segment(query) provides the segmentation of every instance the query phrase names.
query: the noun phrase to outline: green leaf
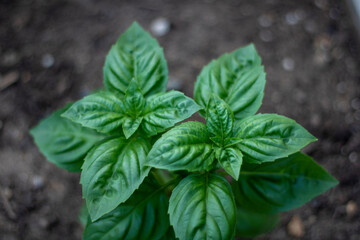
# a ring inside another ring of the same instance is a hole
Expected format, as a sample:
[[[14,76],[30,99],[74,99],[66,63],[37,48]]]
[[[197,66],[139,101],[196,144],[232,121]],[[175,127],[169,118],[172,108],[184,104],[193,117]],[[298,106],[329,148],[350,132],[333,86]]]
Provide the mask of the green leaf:
[[[124,134],[127,139],[130,138],[139,127],[143,119],[143,117],[139,117],[135,119],[133,118],[126,117],[124,120],[123,126],[123,130]]]
[[[96,131],[86,128],[67,119],[61,117],[61,114],[67,110],[71,105],[70,104],[65,107],[55,112],[51,115],[43,120],[36,126],[30,130],[30,134],[33,136],[34,140],[40,151],[50,161],[60,167],[72,172],[77,172],[81,171],[81,166],[84,162],[84,158],[87,153],[94,144],[104,138],[105,136],[96,132]]]
[[[130,83],[125,95],[125,102],[126,114],[130,116],[135,119],[141,115],[145,107],[146,100],[145,100],[143,95],[135,79],[133,79]]]
[[[280,159],[270,163],[243,165],[239,180],[232,183],[232,187],[238,206],[258,212],[263,213],[275,213],[281,211],[286,211],[298,207],[331,188],[335,186],[338,182],[321,167],[313,161],[310,157],[300,153],[296,153],[286,158]]]
[[[139,239],[146,240],[160,239],[164,236],[169,228],[169,219],[167,214],[168,204],[168,199],[163,192],[163,189],[157,187],[145,180],[139,189],[124,203],[120,205],[111,212],[94,222],[89,221],[84,231],[83,238],[85,240],[126,240],[128,239],[135,240]]]
[[[260,213],[251,211],[241,208],[237,208],[236,221],[236,236],[241,237],[245,237],[250,238],[254,237],[258,235],[264,234],[272,230],[277,226],[280,221],[280,214],[274,214]]]
[[[116,129],[120,127],[124,119],[126,112],[125,107],[123,102],[118,95],[107,91],[101,91],[90,95],[74,103],[67,111],[62,114],[62,116],[67,118],[86,127],[90,128],[95,129],[100,132],[107,133],[111,132]]]
[[[193,174],[183,179],[173,191],[170,200],[169,208],[170,222],[174,228],[176,236],[181,240],[214,239],[219,240],[230,239],[234,236],[236,217],[236,208],[233,195],[229,183],[223,177],[213,174]]]
[[[200,108],[191,98],[187,97],[182,93],[177,91],[170,91],[165,93],[161,93],[151,96],[148,100],[146,109],[144,113],[144,120],[142,126],[143,130],[147,133],[148,136],[152,136],[164,131],[168,128],[173,126],[177,123],[189,117],[199,110]]]
[[[238,149],[232,148],[226,148],[221,150],[220,156],[218,160],[221,165],[227,173],[231,175],[234,179],[238,180],[242,163],[242,154]]]
[[[217,144],[222,147],[224,145],[227,138],[231,137],[233,125],[234,117],[232,112],[229,106],[221,99],[215,95],[212,95],[209,100],[206,110],[206,121],[207,127],[211,137],[210,138]]]
[[[212,168],[212,164],[214,160],[214,152],[212,148],[212,143],[209,137],[206,126],[202,123],[198,122],[187,122],[179,125],[170,130],[161,137],[153,146],[148,156],[147,155],[146,165],[157,168],[171,170],[171,171],[178,170],[197,171],[204,170],[208,170]]]
[[[159,92],[164,92],[166,88],[168,73],[167,64],[162,49],[154,38],[153,38],[135,22],[131,26],[124,34],[122,34],[116,43],[111,49],[106,58],[104,69],[104,83],[106,88],[111,91],[118,93],[123,96],[130,82],[134,78],[136,80],[145,97],[146,97]]]
[[[198,104],[205,108],[211,95],[214,94],[224,100],[230,107],[233,112],[236,119],[240,119],[255,114],[258,110],[262,103],[262,99],[264,94],[265,80],[265,74],[263,66],[261,64],[261,59],[257,53],[253,44],[250,44],[231,53],[222,55],[218,60],[214,60],[204,67],[197,79],[194,90],[194,97]]]
[[[136,189],[137,189],[149,172],[149,168],[143,164],[151,145],[145,140],[140,138],[126,139],[121,137],[107,139],[96,146],[86,155],[80,182],[82,185],[83,193],[92,221],[96,220],[102,216],[115,208],[121,203],[127,200]]]
[[[259,163],[273,161],[279,158],[285,157],[298,151],[308,144],[317,140],[316,138],[311,135],[308,131],[294,121],[286,117],[274,114],[257,114],[257,115],[249,117],[241,121],[237,126],[239,130],[236,137],[243,140],[237,145],[244,155],[245,162],[246,161],[254,163]]]

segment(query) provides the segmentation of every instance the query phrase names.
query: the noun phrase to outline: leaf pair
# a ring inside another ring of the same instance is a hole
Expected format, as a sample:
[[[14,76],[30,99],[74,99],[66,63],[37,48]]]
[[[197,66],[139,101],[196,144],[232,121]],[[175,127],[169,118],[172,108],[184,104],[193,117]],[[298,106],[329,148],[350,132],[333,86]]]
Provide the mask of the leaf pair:
[[[142,94],[135,80],[132,80],[124,98],[117,94],[107,91],[101,91],[88,96],[77,102],[62,115],[67,118],[86,127],[94,129],[100,132],[106,133],[113,132],[122,126],[125,137],[128,138],[140,127],[148,137],[152,136],[164,131],[176,123],[189,117],[199,110],[199,106],[191,99],[187,97],[181,92],[173,91],[157,94],[145,99]]]

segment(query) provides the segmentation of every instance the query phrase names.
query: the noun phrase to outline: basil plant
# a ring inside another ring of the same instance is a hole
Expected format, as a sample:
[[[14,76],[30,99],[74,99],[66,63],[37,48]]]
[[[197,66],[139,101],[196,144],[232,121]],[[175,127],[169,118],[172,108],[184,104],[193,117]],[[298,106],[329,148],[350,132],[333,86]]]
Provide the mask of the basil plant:
[[[317,139],[293,120],[276,114],[256,114],[262,103],[265,84],[265,73],[259,56],[252,44],[223,55],[203,68],[195,83],[194,100],[177,91],[166,91],[168,68],[162,49],[154,39],[135,22],[118,40],[107,55],[103,70],[105,89],[93,93],[76,102],[69,104],[43,120],[31,130],[35,143],[50,162],[71,172],[81,172],[82,193],[87,205],[82,212],[86,212],[83,240],[152,239],[178,239],[182,240],[203,239],[232,239],[236,236],[250,237],[270,231],[279,221],[279,213],[298,207],[337,184],[336,180],[308,156],[298,151]],[[182,122],[198,111],[206,123],[195,121]]]

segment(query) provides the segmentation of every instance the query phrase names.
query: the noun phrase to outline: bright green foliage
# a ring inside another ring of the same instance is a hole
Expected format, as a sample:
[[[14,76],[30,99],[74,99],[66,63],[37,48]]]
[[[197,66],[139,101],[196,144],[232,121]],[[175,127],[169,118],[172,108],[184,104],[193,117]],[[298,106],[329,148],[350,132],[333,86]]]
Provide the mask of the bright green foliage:
[[[176,236],[180,239],[191,239],[195,240],[210,239],[216,239],[220,240],[233,238],[235,228],[236,208],[230,185],[224,178],[215,174],[193,174],[183,179],[174,190],[170,199],[169,211],[170,217],[170,222],[174,228]]]
[[[143,164],[151,145],[145,140],[139,137],[128,140],[122,137],[116,137],[107,139],[95,146],[88,154],[82,167],[82,173],[80,182],[83,187],[83,194],[92,220],[95,220],[114,209],[121,203],[127,200],[131,195],[140,185],[148,173],[150,169]]]
[[[128,87],[131,80],[135,78],[145,97],[161,92],[165,92],[168,76],[168,71],[162,48],[158,45],[157,41],[154,39],[135,22],[131,26],[118,40],[107,55],[104,67],[104,83],[107,90],[124,95],[126,90]]]
[[[41,152],[53,163],[70,171],[81,171],[81,182],[86,205],[82,210],[81,221],[86,223],[83,240],[103,239],[110,240],[172,240],[177,238],[181,240],[206,239],[231,240],[235,237],[251,237],[268,232],[275,227],[279,220],[279,212],[298,207],[337,184],[336,180],[310,158],[298,151],[317,139],[293,120],[274,114],[256,114],[261,105],[264,93],[265,74],[260,57],[252,44],[224,55],[204,67],[197,79],[194,92],[195,101],[178,91],[165,92],[168,75],[167,65],[163,51],[155,40],[135,22],[119,39],[109,52],[104,65],[104,82],[106,89],[92,94],[54,113],[30,131]],[[205,117],[206,124],[194,121],[180,123],[198,111]]]
[[[270,163],[265,163],[260,165],[250,164],[243,168],[240,177],[239,181],[232,183],[232,188],[236,197],[238,205],[257,212],[264,213],[275,213],[281,211],[286,211],[298,207],[307,202],[316,196],[335,186],[338,182],[321,167],[317,164],[309,157],[301,153],[296,153],[286,158],[280,159]]]
[[[205,108],[211,95],[214,94],[224,100],[230,107],[234,114],[236,119],[240,119],[252,115],[257,112],[262,103],[263,93],[265,85],[265,75],[264,68],[261,64],[261,59],[257,53],[253,44],[250,44],[231,53],[225,54],[218,59],[205,66],[198,77],[195,86],[194,93],[195,101]]]
[[[170,170],[186,170],[190,171],[211,170],[215,155],[215,153],[212,147],[212,143],[210,139],[205,125],[199,122],[187,122],[175,127],[163,135],[154,145],[147,158],[147,165],[153,167]]]
[[[42,121],[36,126],[30,132],[40,150],[46,157],[50,161],[60,167],[72,172],[80,172],[84,157],[93,145],[105,137],[106,135],[100,134],[93,130],[85,128],[78,124],[63,118],[60,115],[68,109],[71,105],[70,103],[69,105],[57,111]]]
[[[159,239],[165,235],[169,228],[169,218],[167,213],[168,205],[168,199],[159,186],[149,181],[144,181],[140,188],[134,192],[134,193],[125,203],[120,205],[111,212],[105,215],[98,220],[93,222],[89,219],[84,232],[84,240],[104,240],[141,239],[148,240]]]

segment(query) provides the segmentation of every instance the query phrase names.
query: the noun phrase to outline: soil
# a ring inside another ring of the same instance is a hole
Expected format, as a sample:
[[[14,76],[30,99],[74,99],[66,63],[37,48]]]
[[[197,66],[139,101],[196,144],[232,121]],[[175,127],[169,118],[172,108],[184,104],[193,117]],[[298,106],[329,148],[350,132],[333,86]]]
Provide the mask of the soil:
[[[79,175],[59,169],[45,160],[32,141],[29,131],[38,121],[66,103],[80,98],[95,89],[102,87],[102,67],[107,51],[121,33],[136,19],[148,31],[155,19],[162,17],[171,23],[170,31],[157,39],[164,48],[170,71],[170,87],[179,89],[192,96],[193,84],[200,69],[212,59],[254,41],[267,71],[267,82],[264,101],[260,112],[278,113],[294,119],[305,127],[320,140],[304,150],[340,181],[339,185],[300,208],[283,214],[281,224],[270,233],[256,239],[268,239],[353,240],[360,239],[360,96],[359,43],[346,1],[329,0],[301,1],[259,0],[205,0],[201,1],[185,0],[179,1],[161,0],[133,1],[87,0],[0,0],[0,240],[27,239],[81,239],[82,228],[76,217],[82,203]]]

